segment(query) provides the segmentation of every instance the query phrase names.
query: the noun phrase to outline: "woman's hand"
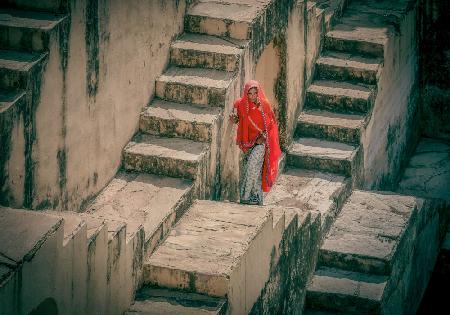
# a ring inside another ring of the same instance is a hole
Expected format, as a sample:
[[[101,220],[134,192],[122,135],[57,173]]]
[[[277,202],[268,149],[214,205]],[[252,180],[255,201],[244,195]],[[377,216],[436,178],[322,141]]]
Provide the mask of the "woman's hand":
[[[232,112],[229,116],[230,122],[235,123],[233,124],[237,124],[239,122],[239,118],[238,115],[237,115],[233,113]]]
[[[261,133],[260,134],[256,140],[256,144],[260,145],[261,144],[265,143],[266,137],[265,132]]]

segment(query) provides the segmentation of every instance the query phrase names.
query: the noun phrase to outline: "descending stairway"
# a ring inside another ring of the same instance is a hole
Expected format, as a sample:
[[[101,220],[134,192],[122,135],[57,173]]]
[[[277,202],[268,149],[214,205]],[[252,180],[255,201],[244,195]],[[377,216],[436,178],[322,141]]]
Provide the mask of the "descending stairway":
[[[18,178],[10,179],[16,186],[23,186],[23,196],[9,191],[2,192],[2,203],[31,207],[32,197],[32,189],[33,165],[31,155],[34,142],[36,129],[35,120],[35,112],[38,104],[42,73],[50,57],[50,44],[54,38],[58,38],[62,28],[67,19],[67,15],[54,13],[31,11],[22,7],[14,9],[0,7],[0,117],[2,137],[2,147],[5,153],[11,150],[19,150],[24,151],[25,157],[21,156],[17,163],[23,162],[25,170]],[[8,179],[4,174],[8,157],[0,160],[0,167],[2,171],[0,175],[0,183],[3,188],[14,184],[2,182]],[[25,136],[25,140],[15,140],[21,143],[22,148],[16,148],[11,136],[12,132]],[[24,7],[33,9],[32,5]]]

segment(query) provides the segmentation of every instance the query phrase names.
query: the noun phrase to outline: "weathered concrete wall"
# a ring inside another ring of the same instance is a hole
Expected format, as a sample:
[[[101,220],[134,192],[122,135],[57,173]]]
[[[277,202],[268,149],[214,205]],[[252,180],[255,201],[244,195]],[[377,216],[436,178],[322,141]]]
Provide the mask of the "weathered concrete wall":
[[[450,140],[450,126],[448,122],[450,121],[450,83],[448,79],[450,74],[450,30],[448,23],[450,16],[450,3],[447,1],[440,1],[436,0],[430,1],[420,0],[419,22],[420,61],[421,107],[422,128],[424,134],[430,137],[437,137]]]
[[[404,167],[406,159],[411,153],[418,138],[418,126],[419,122],[417,118],[418,90],[418,83],[416,17],[417,10],[414,4],[407,13],[403,15],[399,22],[394,24],[393,28],[396,33],[391,33],[384,47],[384,65],[378,83],[378,92],[369,122],[361,140],[364,152],[364,187],[374,189],[393,189],[399,178],[400,169]]]
[[[285,211],[285,215],[283,229],[279,235],[278,241],[274,246],[271,257],[269,278],[258,299],[251,310],[249,314],[299,314],[303,310],[306,293],[306,287],[308,280],[314,271],[320,242],[320,215],[313,215],[308,211],[303,211],[299,209],[293,209],[286,208],[280,211]],[[275,213],[281,209],[274,209]]]
[[[40,86],[40,100],[35,109],[35,136],[30,157],[31,166],[24,172],[30,172],[27,194],[29,199],[25,206],[35,208],[79,209],[87,199],[98,193],[115,174],[120,165],[122,149],[137,129],[139,114],[153,96],[155,79],[165,69],[169,55],[169,45],[172,39],[182,31],[186,2],[177,0],[163,1],[106,1],[83,0],[69,2],[70,20],[50,42],[50,53]],[[10,179],[21,178],[23,159],[18,158],[8,166]],[[8,188],[15,200],[21,199],[24,184],[12,179]],[[20,135],[20,131],[13,131],[13,147],[9,156],[15,156],[21,145],[15,137]],[[20,122],[15,128],[20,129]]]

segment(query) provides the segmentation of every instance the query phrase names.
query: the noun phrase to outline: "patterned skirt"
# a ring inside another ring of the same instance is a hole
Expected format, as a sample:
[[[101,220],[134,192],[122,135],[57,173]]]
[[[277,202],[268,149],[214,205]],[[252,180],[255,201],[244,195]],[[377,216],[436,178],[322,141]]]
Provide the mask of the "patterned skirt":
[[[263,205],[263,193],[261,185],[262,177],[262,168],[264,160],[265,148],[265,144],[260,144],[253,147],[248,155],[244,172],[244,176],[241,184],[240,191],[240,197],[241,203],[250,204]]]

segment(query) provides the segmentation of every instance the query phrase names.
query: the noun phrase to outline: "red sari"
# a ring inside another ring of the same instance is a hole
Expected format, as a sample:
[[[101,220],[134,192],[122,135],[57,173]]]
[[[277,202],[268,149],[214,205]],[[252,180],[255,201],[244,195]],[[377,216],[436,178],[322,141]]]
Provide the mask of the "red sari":
[[[278,127],[274,113],[260,85],[257,81],[251,80],[245,84],[243,96],[234,103],[239,119],[236,141],[240,148],[245,152],[252,148],[255,144],[257,138],[262,131],[266,133],[264,161],[262,172],[262,191],[269,192],[276,178],[278,169],[278,160],[281,154],[279,143]],[[248,99],[248,91],[252,88],[257,88],[258,98],[260,101],[260,109]]]

